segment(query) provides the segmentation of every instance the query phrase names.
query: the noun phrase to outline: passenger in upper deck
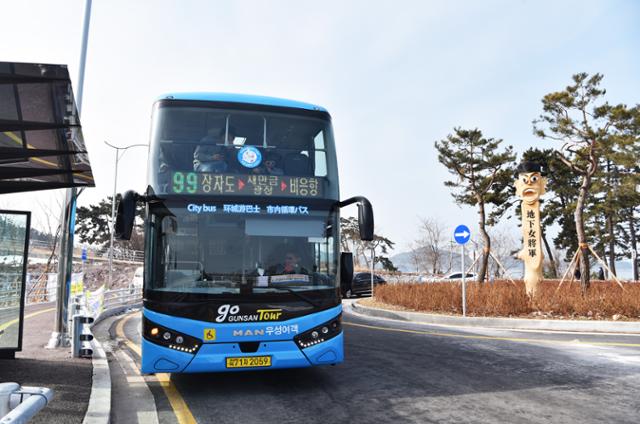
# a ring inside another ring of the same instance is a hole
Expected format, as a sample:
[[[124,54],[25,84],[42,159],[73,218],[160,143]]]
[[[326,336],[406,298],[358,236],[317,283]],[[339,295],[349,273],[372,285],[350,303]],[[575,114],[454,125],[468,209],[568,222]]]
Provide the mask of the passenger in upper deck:
[[[279,167],[280,157],[277,153],[270,152],[266,155],[262,166],[254,169],[252,173],[258,174],[277,175],[279,176],[284,175],[284,171]]]
[[[165,158],[165,154],[161,148],[158,155],[158,169],[157,178],[159,186],[159,193],[166,193],[168,190],[168,186],[170,182],[171,176],[169,164]]]
[[[195,172],[208,172],[223,173],[228,171],[229,167],[226,160],[224,143],[225,127],[220,130],[214,130],[210,129],[207,135],[201,139],[201,143],[207,143],[198,145],[195,150],[193,163]],[[231,144],[235,138],[235,129],[231,125],[228,129],[227,144]]]

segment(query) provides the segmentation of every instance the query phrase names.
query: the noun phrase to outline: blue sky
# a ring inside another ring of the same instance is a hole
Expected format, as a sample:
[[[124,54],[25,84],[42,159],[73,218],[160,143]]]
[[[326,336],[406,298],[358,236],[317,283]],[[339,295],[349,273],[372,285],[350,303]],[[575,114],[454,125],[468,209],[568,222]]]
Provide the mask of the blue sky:
[[[564,88],[575,72],[603,73],[608,100],[633,104],[640,101],[640,25],[640,3],[633,1],[396,1],[392,2],[350,1],[93,1],[82,122],[97,185],[80,197],[80,205],[96,202],[113,191],[113,153],[102,140],[118,145],[147,143],[152,101],[161,93],[179,91],[224,91],[284,97],[324,105],[332,114],[338,147],[342,197],[365,194],[373,203],[379,230],[404,248],[414,238],[418,217],[437,217],[452,227],[462,222],[477,229],[475,209],[455,206],[442,182],[449,176],[437,160],[433,142],[445,137],[456,126],[480,128],[488,137],[502,138],[520,153],[530,146],[551,146],[532,135],[531,122],[541,112],[540,99],[546,93]],[[0,60],[68,64],[73,79],[77,76],[84,0],[2,2],[0,8],[2,16]],[[146,150],[133,148],[122,158],[118,190],[145,188]],[[33,195],[3,196],[0,206],[36,210]],[[53,193],[36,196],[44,202],[53,201]],[[515,221],[503,225],[517,232]]]

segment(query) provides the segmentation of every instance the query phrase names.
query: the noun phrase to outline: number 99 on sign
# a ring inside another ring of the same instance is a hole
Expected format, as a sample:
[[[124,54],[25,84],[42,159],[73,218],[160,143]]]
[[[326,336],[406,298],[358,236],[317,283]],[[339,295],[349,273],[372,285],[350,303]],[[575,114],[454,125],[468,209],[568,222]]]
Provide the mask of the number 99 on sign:
[[[173,193],[182,193],[186,190],[187,193],[193,194],[197,192],[197,188],[198,180],[196,173],[189,173],[185,174],[181,172],[175,172],[173,176]]]

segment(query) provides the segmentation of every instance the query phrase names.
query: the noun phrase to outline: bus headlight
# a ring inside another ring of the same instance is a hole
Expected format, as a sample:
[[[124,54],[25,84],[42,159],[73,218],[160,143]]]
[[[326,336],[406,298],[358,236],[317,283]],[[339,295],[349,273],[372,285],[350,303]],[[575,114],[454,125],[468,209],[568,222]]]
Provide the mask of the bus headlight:
[[[196,338],[159,325],[143,317],[143,337],[148,341],[174,350],[192,354],[196,353],[202,344],[202,341]]]
[[[338,335],[342,331],[341,320],[341,315],[330,321],[309,330],[293,338],[297,345],[302,349],[324,342]]]

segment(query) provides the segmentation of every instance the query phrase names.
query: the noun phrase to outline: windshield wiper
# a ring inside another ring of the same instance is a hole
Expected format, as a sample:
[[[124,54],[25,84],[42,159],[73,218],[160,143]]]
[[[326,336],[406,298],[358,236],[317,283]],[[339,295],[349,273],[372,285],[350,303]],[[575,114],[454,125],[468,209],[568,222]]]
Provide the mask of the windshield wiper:
[[[319,307],[320,305],[316,303],[307,297],[292,289],[287,287],[280,287],[270,286],[269,288],[277,290],[283,290],[288,292],[305,301],[315,307]]]

